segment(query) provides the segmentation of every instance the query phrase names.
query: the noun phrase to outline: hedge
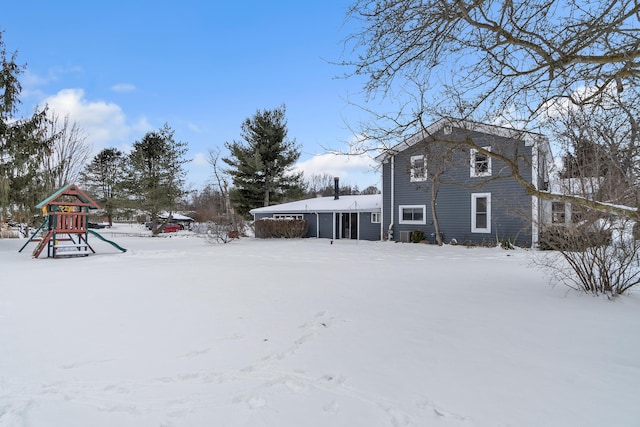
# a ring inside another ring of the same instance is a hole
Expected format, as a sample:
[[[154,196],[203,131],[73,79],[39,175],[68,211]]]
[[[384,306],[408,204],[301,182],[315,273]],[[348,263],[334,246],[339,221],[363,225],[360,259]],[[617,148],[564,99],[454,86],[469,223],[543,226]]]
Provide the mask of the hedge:
[[[266,218],[254,221],[255,236],[259,238],[301,238],[306,236],[308,225],[306,220],[294,219],[278,219]]]

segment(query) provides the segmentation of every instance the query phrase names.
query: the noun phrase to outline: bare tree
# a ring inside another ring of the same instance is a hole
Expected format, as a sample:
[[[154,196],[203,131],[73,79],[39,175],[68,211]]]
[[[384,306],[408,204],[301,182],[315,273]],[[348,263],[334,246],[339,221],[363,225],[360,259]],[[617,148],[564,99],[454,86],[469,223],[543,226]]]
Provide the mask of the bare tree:
[[[425,153],[428,164],[426,170],[426,177],[429,183],[430,200],[432,216],[435,232],[435,241],[439,246],[443,246],[443,233],[441,232],[440,223],[438,215],[437,202],[438,195],[442,184],[447,182],[443,182],[445,174],[451,166],[453,161],[455,151],[457,151],[457,146],[437,141],[425,144]]]
[[[345,62],[354,67],[354,73],[370,77],[365,88],[370,93],[389,90],[397,79],[426,81],[431,77],[449,77],[437,82],[446,86],[455,84],[464,95],[478,107],[488,103],[506,109],[516,106],[536,115],[550,99],[569,97],[579,83],[593,88],[593,99],[613,85],[619,92],[637,81],[640,52],[640,37],[637,31],[640,5],[632,0],[586,0],[578,2],[569,0],[551,2],[544,0],[510,1],[497,4],[490,2],[467,2],[459,0],[357,0],[349,10],[349,18],[362,24],[361,30],[350,37],[349,41],[358,52],[358,59]]]
[[[353,52],[355,59],[346,59],[341,63],[350,69],[347,76],[366,75],[365,92],[369,99],[379,95],[398,104],[397,114],[375,114],[371,124],[358,131],[367,135],[377,149],[388,149],[394,142],[423,130],[420,122],[445,117],[454,117],[492,123],[508,118],[514,128],[531,131],[541,130],[541,118],[556,103],[566,101],[579,107],[602,103],[605,96],[614,92],[621,93],[637,85],[640,74],[640,33],[638,29],[639,3],[629,0],[597,0],[551,2],[543,0],[509,1],[499,5],[492,2],[467,2],[455,0],[356,0],[347,17],[360,27],[346,40],[347,52]],[[537,188],[520,173],[518,159],[483,149],[470,140],[463,143],[483,154],[505,163],[512,171],[512,178],[519,182],[529,194],[548,200],[562,199],[605,213],[640,219],[637,209],[630,209],[602,201],[561,194],[553,194]],[[416,89],[429,95],[427,103],[415,95]]]
[[[308,178],[305,179],[305,183],[307,187],[307,192],[311,197],[322,196],[329,196],[333,194],[333,190],[334,178],[331,174],[324,172],[320,174],[318,173],[311,174]]]
[[[567,103],[564,110],[550,115],[547,125],[553,130],[557,140],[563,147],[563,165],[556,191],[575,195],[585,200],[600,200],[615,205],[638,206],[638,161],[640,152],[638,146],[637,105],[627,99],[630,95],[634,100],[637,94],[624,95],[616,93],[608,95],[603,94],[603,102],[577,108]],[[588,209],[579,204],[557,201],[552,204],[551,224],[542,224],[541,248],[555,250],[542,257],[539,262],[555,279],[572,288],[595,294],[619,295],[640,283],[640,244],[634,232],[634,221],[623,217],[604,215],[600,212]]]
[[[362,190],[360,194],[365,195],[371,195],[380,194],[380,190],[376,187],[377,186],[371,185]]]
[[[50,153],[42,159],[42,165],[46,178],[47,183],[52,191],[77,181],[91,156],[91,146],[87,141],[87,137],[75,122],[71,122],[67,114],[62,120],[57,113],[53,112],[49,121],[42,124],[41,133],[45,139],[51,139],[53,142]]]
[[[200,190],[196,190],[191,193],[191,199],[187,208],[195,212],[195,221],[200,222],[215,221],[226,214],[224,199],[218,188],[213,185],[208,185]]]
[[[239,220],[236,215],[230,199],[229,188],[227,179],[224,175],[224,172],[220,170],[219,164],[221,153],[219,148],[209,149],[209,154],[208,163],[213,167],[213,174],[220,193],[222,197],[223,205],[223,216],[212,223],[206,234],[215,236],[214,240],[228,243],[227,237],[232,236],[239,237]]]
[[[638,189],[640,150],[640,106],[637,101],[640,94],[634,87],[622,94],[617,93],[603,94],[601,103],[584,105],[579,108],[566,103],[549,111],[545,120],[545,125],[550,131],[563,154],[563,165],[562,178],[579,180],[587,186],[579,189],[582,197],[593,198],[615,204],[639,207]],[[598,177],[597,193],[592,194],[591,182]]]

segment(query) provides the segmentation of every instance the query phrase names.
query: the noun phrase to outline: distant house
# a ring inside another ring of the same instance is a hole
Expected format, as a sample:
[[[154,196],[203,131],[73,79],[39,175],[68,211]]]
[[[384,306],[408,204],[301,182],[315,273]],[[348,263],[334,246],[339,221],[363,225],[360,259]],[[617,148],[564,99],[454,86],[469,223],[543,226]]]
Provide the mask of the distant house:
[[[581,178],[562,178],[552,179],[550,185],[550,192],[557,194],[563,194],[594,199],[598,192],[603,181],[602,177],[583,177]],[[568,202],[558,201],[554,201],[545,205],[544,218],[546,219],[545,223],[548,223],[554,226],[566,226],[572,224],[580,223],[583,219],[583,207]]]
[[[434,171],[440,167],[442,172],[437,178],[438,191],[435,204],[441,232],[445,242],[488,244],[504,239],[510,239],[520,246],[534,246],[539,239],[539,227],[550,210],[549,203],[542,203],[535,197],[527,194],[522,185],[509,176],[511,170],[502,162],[493,157],[474,149],[468,144],[471,142],[492,152],[516,159],[521,177],[539,189],[547,189],[549,180],[548,175],[552,160],[548,141],[543,135],[463,120],[444,118],[375,158],[382,164],[383,182],[382,228],[386,239],[397,241],[409,241],[413,230],[423,231],[428,240],[435,241],[435,231],[431,201],[431,190],[434,180]],[[440,155],[434,155],[434,147],[441,147]],[[445,157],[441,152],[452,147]]]
[[[271,206],[252,209],[250,212],[255,220],[266,218],[283,219],[288,218],[303,219],[307,221],[308,227],[306,237],[337,239],[381,240],[381,217],[382,195],[376,195],[337,195],[330,197],[321,197],[308,199]]]
[[[188,216],[175,212],[171,214],[171,221],[182,225],[190,229],[191,225],[194,221],[194,219]],[[159,220],[166,220],[170,217],[168,212],[164,212],[158,215]]]

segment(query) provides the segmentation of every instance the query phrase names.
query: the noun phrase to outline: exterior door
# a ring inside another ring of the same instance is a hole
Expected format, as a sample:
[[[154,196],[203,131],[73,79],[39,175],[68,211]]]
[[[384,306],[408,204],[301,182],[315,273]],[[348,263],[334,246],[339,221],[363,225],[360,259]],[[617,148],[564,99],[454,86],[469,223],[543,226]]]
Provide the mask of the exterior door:
[[[342,213],[340,217],[341,221],[341,238],[350,239],[357,239],[358,234],[357,227],[357,213]]]

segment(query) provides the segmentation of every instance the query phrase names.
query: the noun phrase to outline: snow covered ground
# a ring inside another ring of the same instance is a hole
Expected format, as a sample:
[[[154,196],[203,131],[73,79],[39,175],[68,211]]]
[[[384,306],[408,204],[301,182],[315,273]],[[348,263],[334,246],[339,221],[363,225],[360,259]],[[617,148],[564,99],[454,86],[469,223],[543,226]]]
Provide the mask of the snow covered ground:
[[[533,252],[411,244],[316,240],[258,240],[247,238],[224,245],[211,245],[185,231],[157,238],[134,237],[140,230],[124,226],[98,232],[129,249],[126,254],[90,236],[97,254],[85,258],[32,260],[33,243],[22,253],[17,252],[24,240],[0,239],[0,427],[28,426],[103,427],[252,426],[290,427],[339,426],[640,426],[640,293],[612,300],[577,294],[561,286],[552,287],[540,271],[529,266]]]

